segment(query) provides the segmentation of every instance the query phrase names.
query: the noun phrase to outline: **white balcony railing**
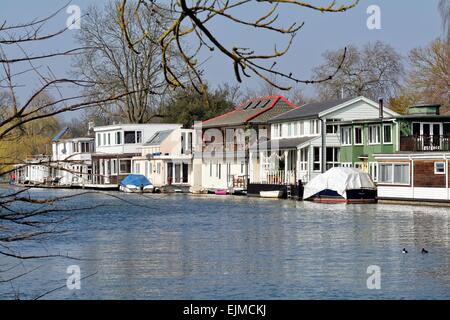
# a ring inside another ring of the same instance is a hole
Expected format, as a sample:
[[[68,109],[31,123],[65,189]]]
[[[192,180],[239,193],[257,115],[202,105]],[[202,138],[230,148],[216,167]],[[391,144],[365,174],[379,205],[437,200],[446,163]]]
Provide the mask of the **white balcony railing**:
[[[275,170],[271,171],[263,171],[260,183],[265,184],[273,184],[280,185],[295,184],[296,182],[296,171],[294,170],[290,170],[286,171],[282,170]]]

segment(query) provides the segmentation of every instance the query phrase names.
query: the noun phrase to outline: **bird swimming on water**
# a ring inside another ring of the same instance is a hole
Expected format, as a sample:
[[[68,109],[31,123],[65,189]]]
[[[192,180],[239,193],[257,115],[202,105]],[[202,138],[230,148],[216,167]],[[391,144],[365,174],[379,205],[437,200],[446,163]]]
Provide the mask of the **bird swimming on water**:
[[[402,253],[405,254],[409,252],[404,248],[403,247]]]
[[[427,254],[428,252],[426,249],[422,248],[421,253],[423,254]]]

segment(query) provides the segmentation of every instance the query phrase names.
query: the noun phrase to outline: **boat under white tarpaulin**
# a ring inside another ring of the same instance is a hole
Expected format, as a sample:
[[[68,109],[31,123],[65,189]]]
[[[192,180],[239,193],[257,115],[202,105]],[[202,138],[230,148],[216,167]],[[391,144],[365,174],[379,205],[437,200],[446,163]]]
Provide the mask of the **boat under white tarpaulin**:
[[[304,189],[304,194],[303,198],[306,200],[326,190],[332,190],[347,200],[347,191],[352,190],[369,189],[376,190],[376,187],[369,174],[366,173],[358,169],[339,167],[335,167],[322,174],[317,176],[307,183]]]

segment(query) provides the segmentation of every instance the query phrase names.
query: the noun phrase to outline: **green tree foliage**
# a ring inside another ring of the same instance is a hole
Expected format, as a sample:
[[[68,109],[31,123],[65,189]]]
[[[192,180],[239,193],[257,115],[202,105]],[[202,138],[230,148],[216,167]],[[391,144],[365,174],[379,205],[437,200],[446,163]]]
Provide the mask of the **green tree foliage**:
[[[198,94],[195,90],[177,90],[175,94],[164,104],[162,112],[164,122],[171,123],[181,123],[186,127],[191,127],[195,121],[201,121],[206,120],[232,110],[235,105],[235,97],[238,91],[236,87],[231,87],[227,85],[224,85],[209,93],[206,96]]]

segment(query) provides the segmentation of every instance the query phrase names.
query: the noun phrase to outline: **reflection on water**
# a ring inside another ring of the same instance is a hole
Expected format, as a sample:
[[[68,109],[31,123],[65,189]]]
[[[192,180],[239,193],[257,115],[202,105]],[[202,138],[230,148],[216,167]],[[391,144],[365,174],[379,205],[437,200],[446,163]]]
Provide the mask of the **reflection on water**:
[[[39,269],[9,284],[0,284],[0,298],[14,298],[13,293],[20,293],[20,298],[30,298],[65,284],[67,266],[75,264],[81,267],[82,277],[93,275],[82,281],[81,290],[62,289],[50,294],[45,298],[70,299],[86,298],[131,299],[291,299],[428,298],[450,298],[449,208],[388,205],[331,205],[238,197],[171,195],[126,195],[114,193],[125,198],[127,202],[101,194],[91,194],[69,200],[64,206],[74,208],[82,204],[105,204],[102,208],[58,214],[70,218],[62,227],[70,232],[20,249],[24,253],[59,253],[82,258],[82,261],[57,258],[40,261],[28,261],[19,266],[22,270]],[[371,265],[381,266],[381,290],[368,290],[366,268]],[[0,270],[13,262],[0,256]],[[49,192],[36,189],[35,194],[46,196]],[[429,250],[429,255],[421,255],[422,246]],[[409,250],[407,256],[401,253],[403,246]],[[56,191],[61,194],[74,191]]]

